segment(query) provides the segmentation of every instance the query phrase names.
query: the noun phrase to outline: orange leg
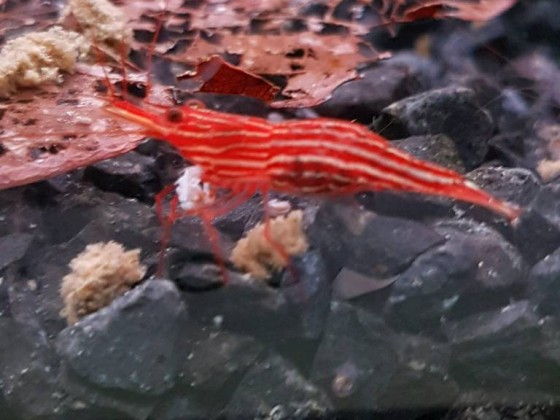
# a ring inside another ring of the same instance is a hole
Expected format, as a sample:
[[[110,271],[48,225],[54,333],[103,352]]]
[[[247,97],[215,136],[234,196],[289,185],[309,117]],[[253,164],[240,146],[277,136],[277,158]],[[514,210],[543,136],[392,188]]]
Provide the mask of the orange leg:
[[[219,241],[219,236],[217,230],[212,224],[213,220],[228,213],[248,199],[253,195],[253,191],[248,190],[239,192],[231,192],[209,205],[199,207],[185,212],[189,215],[195,214],[199,216],[203,222],[203,226],[210,242],[216,263],[220,269],[224,284],[228,284],[228,276],[226,268],[225,259],[222,252]]]
[[[213,220],[229,212],[240,205],[254,194],[256,188],[246,188],[240,191],[236,190],[231,190],[225,195],[208,204],[202,204],[192,209],[186,210],[182,210],[178,208],[178,198],[174,191],[175,185],[170,185],[157,194],[155,199],[156,203],[156,212],[162,226],[162,233],[161,237],[157,271],[157,276],[161,277],[164,271],[166,250],[169,244],[171,233],[171,228],[174,222],[179,218],[197,216],[201,218],[204,230],[209,239],[215,259],[216,263],[220,268],[221,274],[225,284],[228,281],[225,259],[222,252],[219,241],[219,236],[216,229],[212,225]],[[174,194],[169,205],[169,211],[166,216],[164,209],[163,202],[170,193]]]
[[[178,218],[177,213],[178,199],[174,192],[175,186],[173,185],[168,185],[155,196],[156,213],[162,228],[159,247],[158,261],[156,275],[158,277],[163,277],[166,250],[170,242],[171,228],[176,219]],[[171,192],[173,195],[169,205],[169,211],[166,216],[163,203],[165,199]]]

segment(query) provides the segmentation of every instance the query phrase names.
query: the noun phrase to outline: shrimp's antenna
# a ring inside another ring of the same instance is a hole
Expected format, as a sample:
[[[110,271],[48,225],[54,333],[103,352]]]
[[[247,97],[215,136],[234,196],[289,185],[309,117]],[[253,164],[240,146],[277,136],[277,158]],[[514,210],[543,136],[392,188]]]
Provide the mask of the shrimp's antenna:
[[[109,93],[111,98],[116,98],[116,92],[112,84],[110,79],[109,74],[105,66],[106,62],[106,58],[101,54],[105,51],[100,47],[95,33],[94,32],[91,38],[91,43],[92,41],[94,52],[95,50],[96,62],[100,65],[104,75],[105,81],[105,85]]]
[[[93,36],[92,41],[95,52],[97,62],[100,63],[101,68],[103,72],[105,79],[105,85],[109,92],[111,98],[115,98],[116,94],[115,90],[110,80],[109,75],[103,61],[103,58],[101,53],[102,51],[97,44],[97,40]]]
[[[119,47],[121,66],[122,88],[122,95],[124,100],[126,101],[127,97],[128,89],[128,84],[126,68],[126,47],[123,40]]]
[[[169,0],[165,0],[164,7],[158,14],[157,22],[154,34],[149,46],[146,67],[147,65],[146,86],[146,99],[149,99],[150,95],[152,82],[151,73],[153,61],[153,57],[155,50],[156,45],[162,29],[163,23],[163,19],[168,8]]]

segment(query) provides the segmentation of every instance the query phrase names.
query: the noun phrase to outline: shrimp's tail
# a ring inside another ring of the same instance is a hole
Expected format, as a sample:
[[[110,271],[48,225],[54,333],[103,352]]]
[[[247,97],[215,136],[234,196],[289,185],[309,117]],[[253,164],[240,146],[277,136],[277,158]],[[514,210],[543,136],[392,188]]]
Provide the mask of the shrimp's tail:
[[[442,190],[438,191],[438,195],[441,195],[481,206],[490,210],[506,218],[513,227],[519,223],[519,219],[523,212],[522,208],[516,205],[499,199],[487,193],[481,189],[475,184],[470,181],[462,179],[460,183],[448,187]]]

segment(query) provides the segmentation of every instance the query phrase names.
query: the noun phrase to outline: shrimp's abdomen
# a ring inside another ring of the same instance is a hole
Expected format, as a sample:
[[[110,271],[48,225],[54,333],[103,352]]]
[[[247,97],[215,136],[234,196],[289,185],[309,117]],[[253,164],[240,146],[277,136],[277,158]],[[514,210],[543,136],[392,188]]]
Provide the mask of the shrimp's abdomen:
[[[271,144],[271,152],[267,167],[267,173],[270,178],[273,189],[289,193],[316,194],[334,194],[339,195],[355,193],[361,191],[375,191],[388,190],[418,193],[448,197],[483,206],[513,221],[519,217],[521,210],[516,206],[502,201],[486,193],[458,173],[435,164],[418,159],[407,153],[390,145],[387,140],[359,125],[338,120],[322,119],[320,124],[317,120],[294,121],[280,124],[274,128]]]
[[[303,188],[302,192],[335,193],[354,192],[358,190],[379,190],[390,189],[422,192],[424,184],[437,183],[448,183],[461,176],[452,171],[420,160],[390,145],[388,141],[359,125],[337,120],[322,119],[320,124],[315,120],[296,121],[280,124],[274,129],[270,158],[268,162],[267,169],[272,181],[286,188],[293,188],[295,192]]]

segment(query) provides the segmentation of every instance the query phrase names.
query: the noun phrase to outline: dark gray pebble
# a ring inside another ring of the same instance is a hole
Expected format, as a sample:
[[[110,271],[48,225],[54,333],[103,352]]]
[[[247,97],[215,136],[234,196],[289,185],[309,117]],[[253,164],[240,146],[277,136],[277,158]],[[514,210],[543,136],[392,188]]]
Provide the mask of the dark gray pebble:
[[[478,312],[506,305],[512,297],[523,295],[526,279],[526,268],[521,257],[514,247],[495,231],[482,225],[463,223],[440,224],[437,228],[438,233],[446,238],[446,242],[420,255],[406,271],[399,275],[392,285],[390,295],[385,307],[385,312],[391,324],[397,328],[416,333],[437,333],[438,327],[448,318],[464,317]]]
[[[180,358],[180,339],[186,318],[185,306],[182,304],[179,292],[173,284],[164,280],[149,280],[115,300],[112,304],[84,318],[61,332],[56,341],[57,350],[63,361],[75,374],[100,387],[147,395],[160,395],[174,385]]]
[[[427,161],[430,161],[463,174],[466,170],[462,162],[455,143],[445,135],[441,134],[439,135],[426,135],[414,136],[401,140],[395,140],[390,143],[406,151],[414,156]]]
[[[482,163],[488,151],[488,142],[493,132],[493,123],[489,115],[480,108],[474,91],[468,88],[452,86],[418,94],[394,103],[384,109],[384,113],[387,117],[387,123],[380,122],[378,125],[388,124],[391,120],[405,129],[406,137],[412,135],[431,135],[444,134],[454,141],[463,162],[467,169],[471,169]]]
[[[230,272],[228,284],[224,287],[209,292],[185,293],[193,318],[205,326],[218,326],[237,333],[252,336],[268,344],[278,344],[292,340],[308,340],[317,338],[321,333],[325,322],[330,300],[330,281],[324,267],[324,263],[315,251],[311,251],[301,257],[292,259],[291,268],[281,275],[279,281],[283,286],[277,289],[259,280],[242,279]]]
[[[319,246],[321,251],[326,258],[329,266],[344,267],[360,273],[380,279],[391,277],[405,270],[418,255],[430,248],[443,242],[443,238],[433,230],[420,223],[405,219],[377,215],[354,206],[326,204],[320,208],[315,217],[315,221],[309,229],[310,240]]]
[[[343,302],[333,302],[324,335],[316,354],[311,372],[311,379],[330,395],[338,409],[351,409],[372,410],[376,408],[380,401],[398,367],[398,357],[396,353],[396,338],[381,318],[377,316]]]
[[[531,299],[536,305],[540,314],[547,315],[560,315],[560,244],[558,249],[534,265],[529,274],[529,284],[532,292]]]
[[[423,87],[422,82],[426,83],[425,76],[422,81],[417,74],[411,72],[403,59],[401,63],[393,63],[389,61],[378,65],[363,72],[360,79],[350,81],[335,89],[331,98],[317,107],[317,112],[323,116],[333,117],[357,120],[363,123],[369,123],[374,115],[378,114],[383,108],[394,102],[417,92]],[[419,57],[416,61],[422,61]]]
[[[126,197],[135,198],[141,201],[152,203],[154,194],[160,191],[162,187],[154,169],[155,162],[154,158],[142,155],[133,151],[124,155],[111,159],[100,162],[86,168],[84,175],[84,179],[91,182],[102,190],[118,193]]]
[[[223,414],[228,417],[248,416],[254,418],[286,419],[297,418],[314,418],[324,416],[332,409],[332,405],[326,393],[309,381],[288,361],[277,355],[271,353],[259,359],[254,364],[241,381],[227,406],[223,409]]]
[[[444,328],[452,345],[453,353],[451,361],[451,375],[464,390],[484,389],[492,391],[542,392],[544,396],[551,392],[560,397],[560,366],[559,359],[547,351],[547,341],[543,325],[534,309],[534,305],[527,301],[519,301],[492,312],[487,312],[472,316],[460,321],[449,323]]]

